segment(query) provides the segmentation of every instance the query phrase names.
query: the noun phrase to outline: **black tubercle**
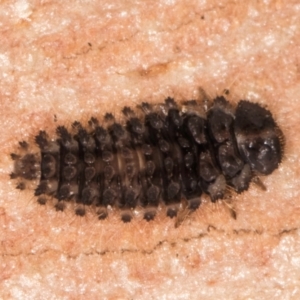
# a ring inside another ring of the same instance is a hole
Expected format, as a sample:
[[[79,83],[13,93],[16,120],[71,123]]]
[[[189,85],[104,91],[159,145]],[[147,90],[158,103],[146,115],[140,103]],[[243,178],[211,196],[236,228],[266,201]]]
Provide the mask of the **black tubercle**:
[[[25,189],[27,181],[34,180],[38,181],[35,191],[39,203],[44,205],[49,198],[57,198],[56,210],[64,210],[68,201],[75,203],[75,213],[80,216],[85,215],[87,206],[95,207],[99,219],[105,219],[108,214],[108,206],[115,207],[121,210],[121,219],[125,222],[130,222],[133,216],[132,212],[137,206],[144,209],[144,220],[149,221],[155,218],[158,206],[163,202],[167,207],[167,215],[172,218],[177,216],[183,199],[191,212],[200,206],[202,193],[208,194],[213,202],[224,198],[228,186],[240,193],[248,189],[251,181],[260,174],[265,175],[272,173],[278,166],[283,156],[283,137],[270,112],[259,104],[241,100],[235,109],[224,97],[217,97],[206,112],[202,105],[193,100],[187,101],[180,105],[171,98],[167,98],[164,103],[157,105],[142,103],[136,110],[126,106],[122,109],[123,121],[118,123],[112,113],[106,113],[101,123],[94,117],[89,120],[87,129],[80,122],[75,121],[70,130],[63,126],[59,126],[56,131],[58,138],[51,140],[45,131],[40,131],[34,139],[41,153],[32,153],[27,142],[20,142],[20,153],[12,153],[11,157],[14,161],[14,172],[10,175],[12,179],[19,178],[18,189]]]

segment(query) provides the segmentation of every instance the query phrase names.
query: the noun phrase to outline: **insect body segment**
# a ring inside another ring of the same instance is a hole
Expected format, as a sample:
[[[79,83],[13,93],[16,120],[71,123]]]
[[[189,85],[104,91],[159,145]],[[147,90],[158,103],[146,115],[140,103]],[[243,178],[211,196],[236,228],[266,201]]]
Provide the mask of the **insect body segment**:
[[[62,211],[69,200],[76,203],[75,214],[83,216],[87,206],[94,206],[100,220],[108,216],[108,207],[117,207],[121,212],[121,217],[124,222],[129,222],[132,218],[132,211],[138,207],[144,208],[144,218],[148,221],[154,219],[159,205],[163,203],[167,208],[167,216],[172,217],[177,215],[183,198],[187,203],[187,207],[191,212],[200,206],[202,193],[208,194],[213,202],[223,198],[227,187],[230,186],[239,193],[248,189],[251,180],[258,175],[268,175],[276,169],[281,161],[283,153],[282,135],[269,111],[258,104],[242,100],[235,110],[224,97],[217,97],[207,111],[195,101],[188,101],[180,105],[168,97],[163,104],[157,105],[143,103],[135,110],[125,106],[122,111],[124,118],[123,122],[117,122],[112,114],[106,114],[102,126],[96,118],[91,118],[88,130],[78,122],[74,122],[70,131],[62,125],[57,128],[57,139],[50,139],[44,130],[39,132],[35,139],[41,153],[30,153],[27,143],[20,143],[23,153],[11,155],[15,162],[15,168],[11,178],[19,178],[25,182],[38,179],[39,183],[35,191],[39,203],[45,204],[48,198],[57,198],[56,209]]]

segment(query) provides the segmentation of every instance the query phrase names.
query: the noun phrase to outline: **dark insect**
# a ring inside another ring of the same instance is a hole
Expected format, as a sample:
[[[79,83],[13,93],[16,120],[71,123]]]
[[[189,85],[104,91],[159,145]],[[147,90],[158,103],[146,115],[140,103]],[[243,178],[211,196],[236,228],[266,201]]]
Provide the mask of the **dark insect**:
[[[195,210],[200,206],[202,193],[208,194],[212,202],[223,199],[229,187],[239,193],[248,189],[251,181],[257,180],[257,176],[271,174],[279,165],[283,156],[283,137],[270,112],[259,104],[243,100],[234,109],[224,97],[216,97],[207,111],[195,101],[188,101],[179,106],[172,98],[167,98],[163,104],[153,105],[142,103],[135,111],[128,107],[123,108],[124,121],[119,123],[110,112],[105,115],[102,127],[96,118],[91,118],[87,129],[78,122],[74,122],[71,131],[63,126],[57,127],[57,140],[50,139],[45,131],[40,131],[35,140],[40,150],[38,154],[29,150],[29,145],[25,142],[20,142],[21,154],[10,154],[15,163],[11,178],[20,178],[17,188],[24,189],[27,181],[39,180],[35,193],[38,198],[38,203],[45,204],[48,199],[56,199],[56,210],[63,210],[68,201],[75,203],[77,215],[84,216],[87,205],[95,207],[99,219],[107,218],[108,206],[120,208],[123,222],[130,222],[133,210],[138,207],[144,208],[144,218],[148,221],[154,219],[159,205],[164,204],[167,208],[167,214],[170,218],[177,216],[182,202],[186,203],[185,208],[190,212]]]

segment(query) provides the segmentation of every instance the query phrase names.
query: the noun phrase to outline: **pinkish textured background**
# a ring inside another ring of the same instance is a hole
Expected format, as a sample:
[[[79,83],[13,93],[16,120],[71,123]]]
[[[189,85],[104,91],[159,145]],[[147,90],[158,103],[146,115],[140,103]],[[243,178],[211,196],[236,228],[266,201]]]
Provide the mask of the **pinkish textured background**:
[[[299,1],[171,1],[132,1],[124,0],[102,1],[51,1],[8,0],[0,2],[0,134],[1,140],[0,179],[0,298],[11,299],[300,299],[300,171],[299,167],[300,145],[300,6]],[[136,219],[129,224],[122,224],[117,211],[103,222],[97,222],[92,214],[82,219],[76,217],[72,211],[57,213],[53,208],[37,206],[31,191],[21,193],[14,188],[15,182],[10,181],[7,174],[13,169],[8,154],[14,150],[19,140],[32,140],[40,128],[53,132],[56,125],[79,120],[85,121],[92,115],[102,116],[105,111],[117,114],[124,105],[134,105],[142,101],[159,102],[169,95],[179,100],[200,97],[201,88],[212,98],[223,93],[224,88],[230,90],[229,98],[234,104],[241,98],[259,102],[268,106],[285,134],[287,143],[284,163],[271,175],[262,179],[268,188],[267,193],[254,186],[242,195],[233,195],[232,199],[238,218],[234,221],[225,205],[212,205],[206,198],[204,205],[176,230],[173,221],[160,214],[156,221],[148,223]]]

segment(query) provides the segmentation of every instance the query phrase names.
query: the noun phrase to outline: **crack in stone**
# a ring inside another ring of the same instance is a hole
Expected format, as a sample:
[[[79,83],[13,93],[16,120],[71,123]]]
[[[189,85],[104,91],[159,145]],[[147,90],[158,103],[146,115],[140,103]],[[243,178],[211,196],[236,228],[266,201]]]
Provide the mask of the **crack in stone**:
[[[81,255],[89,256],[94,255],[98,255],[102,256],[110,254],[124,254],[128,253],[131,254],[140,253],[144,255],[150,255],[159,249],[164,245],[169,245],[175,247],[181,242],[190,242],[194,240],[198,240],[210,236],[210,232],[215,231],[215,232],[224,234],[226,232],[211,225],[207,226],[207,232],[199,234],[193,237],[187,238],[181,238],[177,241],[173,241],[163,240],[158,242],[152,249],[148,250],[134,249],[126,248],[118,250],[109,250],[85,252],[74,255],[65,255],[71,259],[75,259]],[[25,253],[19,252],[15,254],[3,253],[1,255],[2,258],[7,257],[16,257],[23,256],[28,257],[38,255],[40,256],[52,251],[55,252],[60,252],[52,249],[46,249],[39,252],[31,253]],[[268,231],[258,230],[238,229],[240,230],[232,230],[232,232],[227,234],[242,235],[257,235],[268,234]],[[280,239],[284,236],[291,234],[295,234],[300,228],[295,227],[282,230],[275,234],[269,234],[269,236],[274,237]]]

